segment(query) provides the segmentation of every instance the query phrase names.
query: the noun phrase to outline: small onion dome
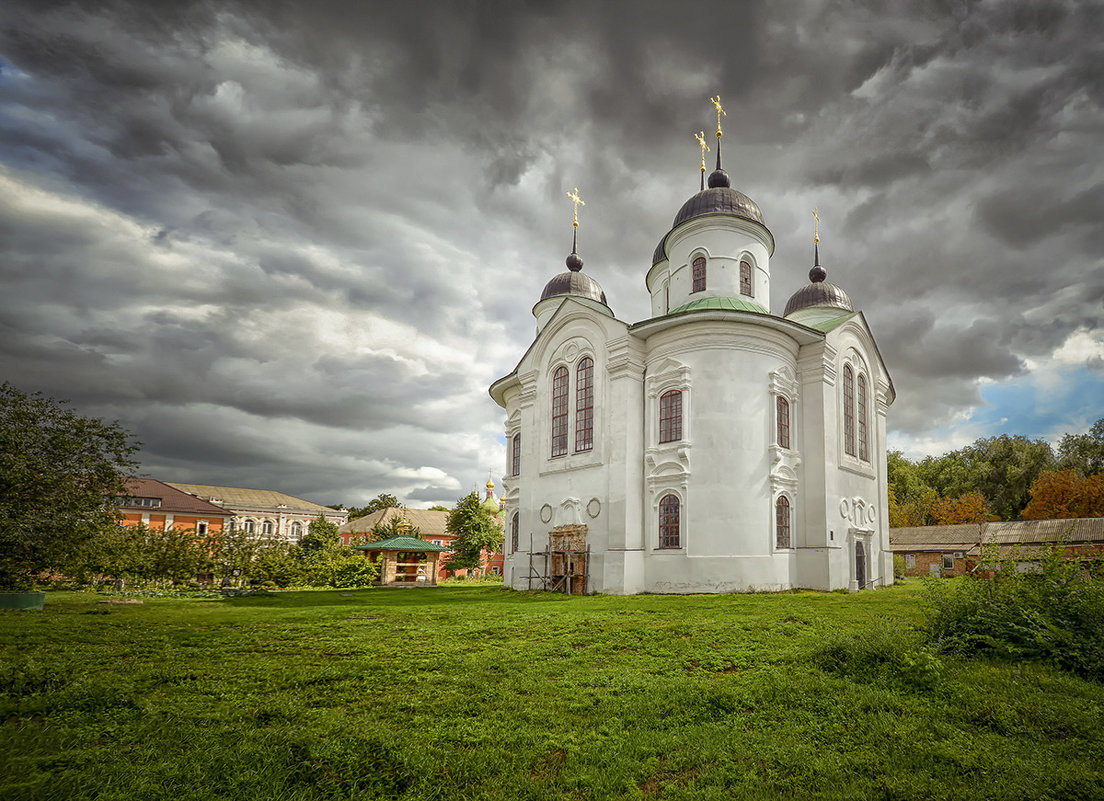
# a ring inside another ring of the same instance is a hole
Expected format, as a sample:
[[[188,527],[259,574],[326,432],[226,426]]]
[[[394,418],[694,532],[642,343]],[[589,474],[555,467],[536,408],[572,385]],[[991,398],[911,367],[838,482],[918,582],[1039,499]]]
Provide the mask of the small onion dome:
[[[491,516],[497,516],[501,510],[499,503],[492,497],[488,497],[481,503],[481,508],[485,510]]]
[[[708,177],[708,188],[699,192],[686,201],[676,215],[672,224],[672,231],[683,223],[696,218],[711,215],[724,215],[737,217],[764,225],[761,212],[757,204],[743,193],[731,187],[728,174],[723,170],[717,169]],[[666,235],[653,252],[653,266],[667,259],[665,249]]]
[[[843,289],[825,280],[827,274],[825,269],[818,264],[809,271],[810,283],[800,289],[789,298],[783,316],[786,317],[800,310],[810,308],[835,308],[850,312],[854,311],[850,298]]]
[[[546,285],[541,295],[541,300],[557,296],[566,295],[584,297],[608,305],[605,294],[598,282],[589,276],[581,272],[583,260],[574,252],[567,257],[566,264],[569,270],[553,277]]]

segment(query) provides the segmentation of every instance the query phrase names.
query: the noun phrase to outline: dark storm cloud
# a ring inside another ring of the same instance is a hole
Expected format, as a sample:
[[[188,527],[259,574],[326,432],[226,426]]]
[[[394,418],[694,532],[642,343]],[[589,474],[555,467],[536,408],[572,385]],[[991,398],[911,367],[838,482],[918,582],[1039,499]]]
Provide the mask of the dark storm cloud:
[[[501,469],[500,415],[484,394],[487,383],[512,368],[532,338],[531,305],[570,249],[570,208],[563,191],[579,185],[585,199],[579,248],[618,316],[631,322],[649,314],[643,279],[652,250],[699,179],[692,131],[713,129],[707,97],[720,92],[727,108],[723,158],[738,187],[757,200],[779,244],[772,262],[773,308],[805,282],[810,258],[809,208],[820,206],[829,277],[846,288],[870,319],[899,391],[890,427],[918,438],[979,404],[979,379],[1006,381],[1049,355],[1075,331],[1100,327],[1103,184],[1096,165],[1104,113],[1100,6],[1076,3],[889,3],[872,12],[867,4],[834,2],[702,3],[676,10],[664,3],[476,2],[417,4],[272,0],[77,3],[9,2],[0,38],[0,247],[3,253],[0,366],[12,378],[132,422],[145,441],[145,464],[193,481],[259,484],[304,493],[332,488],[349,504],[388,490],[417,502],[450,501],[490,466]]]

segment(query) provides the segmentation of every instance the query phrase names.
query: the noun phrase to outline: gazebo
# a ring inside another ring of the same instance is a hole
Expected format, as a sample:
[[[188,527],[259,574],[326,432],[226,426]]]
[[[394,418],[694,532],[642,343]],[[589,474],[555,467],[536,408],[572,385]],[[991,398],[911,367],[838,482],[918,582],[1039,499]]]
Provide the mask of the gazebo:
[[[436,586],[440,553],[446,550],[444,546],[432,544],[412,536],[399,535],[388,539],[356,546],[354,548],[365,552],[365,558],[380,562],[380,572],[377,583],[382,586]]]

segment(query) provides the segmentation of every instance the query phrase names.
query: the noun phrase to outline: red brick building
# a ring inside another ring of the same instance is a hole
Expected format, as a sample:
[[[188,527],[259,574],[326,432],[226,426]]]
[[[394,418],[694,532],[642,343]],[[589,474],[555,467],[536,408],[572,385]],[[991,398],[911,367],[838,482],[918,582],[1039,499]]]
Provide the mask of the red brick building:
[[[154,479],[142,478],[128,478],[126,482],[127,496],[117,499],[117,506],[123,525],[136,525],[143,524],[152,529],[190,530],[200,535],[209,535],[221,533],[234,513]]]

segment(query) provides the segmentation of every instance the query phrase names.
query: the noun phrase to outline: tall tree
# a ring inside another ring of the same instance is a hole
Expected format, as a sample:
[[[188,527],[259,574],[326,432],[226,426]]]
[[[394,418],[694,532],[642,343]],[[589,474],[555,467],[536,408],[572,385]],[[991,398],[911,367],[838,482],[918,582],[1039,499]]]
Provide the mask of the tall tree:
[[[1073,470],[1086,477],[1104,472],[1104,418],[1096,421],[1086,434],[1065,434],[1059,444],[1058,451],[1059,467],[1064,470]]]
[[[1031,487],[1031,500],[1022,513],[1023,519],[1058,519],[1092,517],[1104,517],[1104,472],[1085,477],[1072,470],[1042,472]]]
[[[451,545],[452,553],[448,559],[447,566],[451,569],[481,569],[484,552],[488,554],[501,550],[503,543],[503,532],[488,512],[483,508],[477,492],[473,492],[459,499],[454,509],[450,511],[447,523],[447,529],[454,537]]]
[[[999,519],[992,512],[984,495],[976,491],[961,495],[956,498],[940,498],[935,501],[931,512],[936,525],[947,525],[969,523],[981,523]]]
[[[38,393],[26,394],[5,381],[0,387],[0,588],[25,586],[40,572],[48,570],[65,571],[102,529],[113,524],[116,517],[114,499],[125,494],[124,478],[138,466],[132,457],[138,446],[118,424],[78,415],[63,403]]]
[[[892,451],[887,454],[887,474],[889,489],[889,505],[890,523],[891,527],[912,526],[919,526],[931,523],[931,508],[937,497],[937,493],[922,477],[919,467],[905,458],[900,451]]]
[[[300,547],[305,554],[312,555],[337,548],[340,544],[340,535],[339,526],[329,521],[321,513],[308,525],[308,532],[301,538],[299,543]]]

